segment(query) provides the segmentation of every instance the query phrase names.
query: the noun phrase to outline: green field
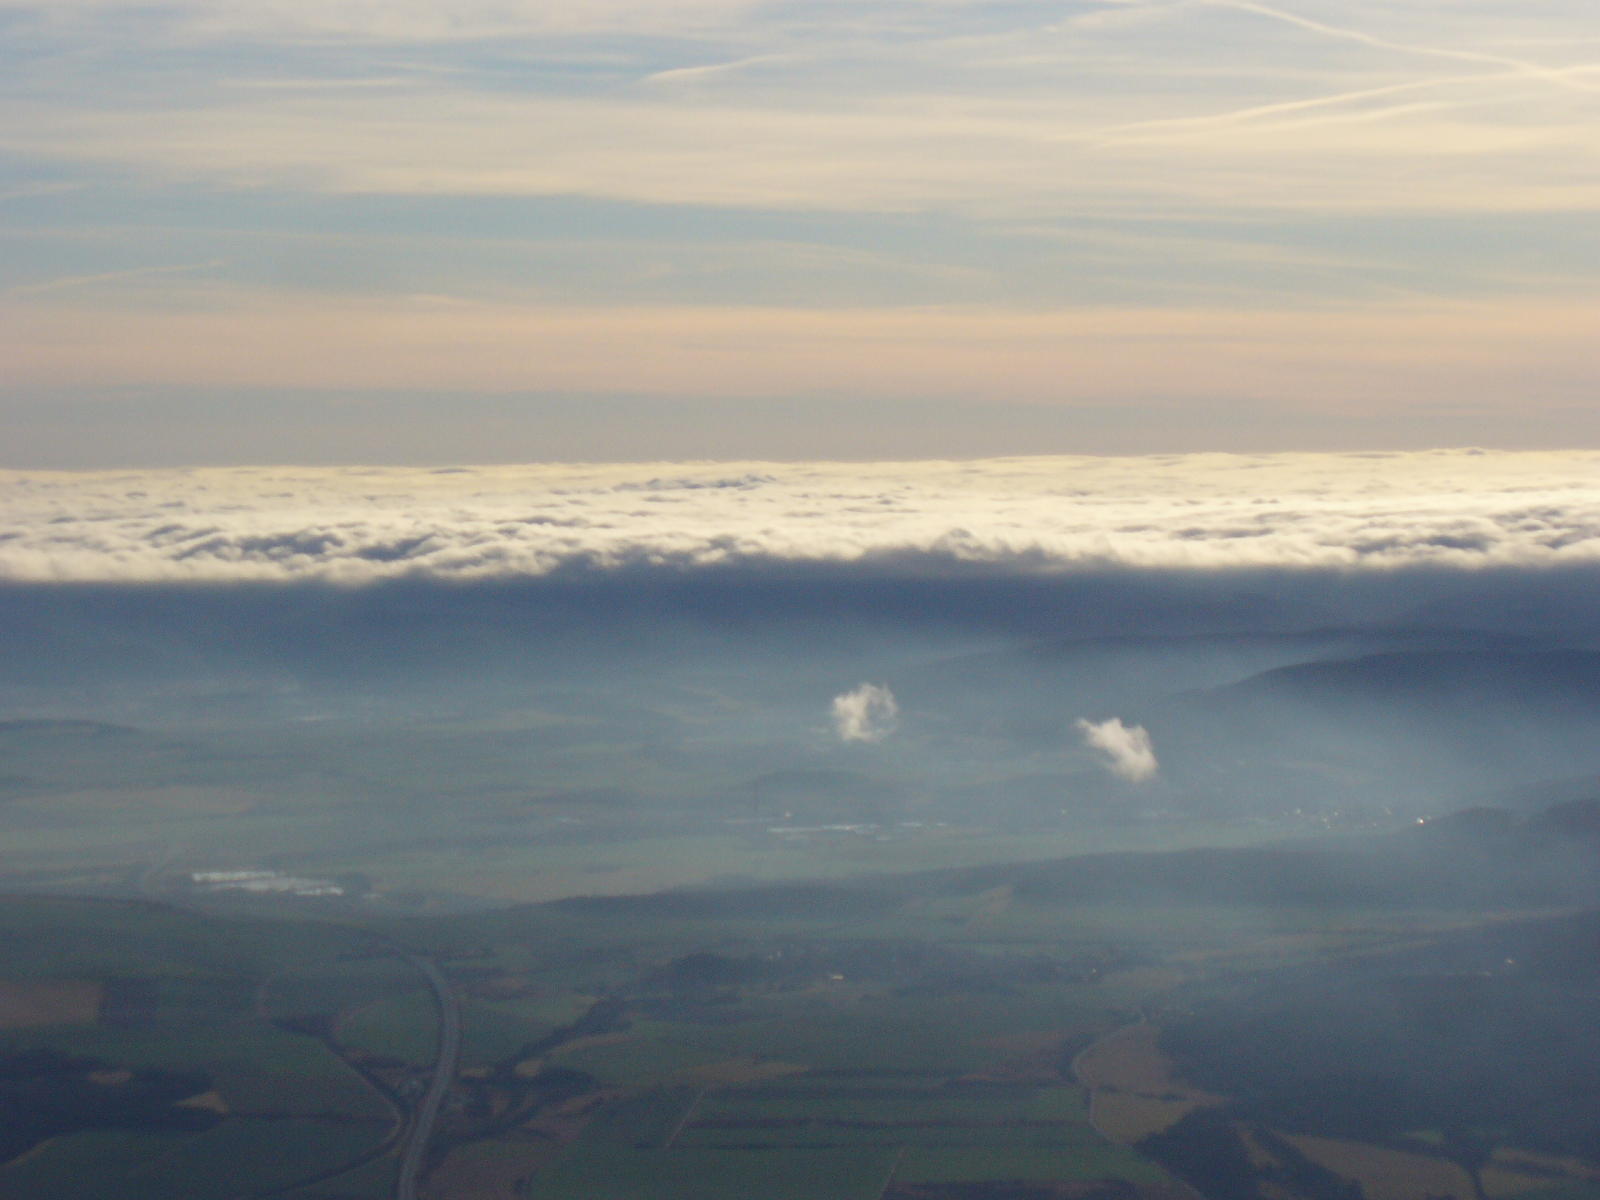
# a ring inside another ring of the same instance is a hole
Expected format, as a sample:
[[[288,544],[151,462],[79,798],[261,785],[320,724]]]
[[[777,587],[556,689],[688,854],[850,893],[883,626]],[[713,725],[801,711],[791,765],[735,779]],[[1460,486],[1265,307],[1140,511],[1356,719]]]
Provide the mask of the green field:
[[[362,1123],[335,1123],[296,1119],[281,1120],[231,1119],[158,1159],[133,1171],[122,1194],[127,1200],[169,1200],[180,1195],[187,1200],[231,1200],[240,1193],[242,1183],[257,1192],[276,1189],[345,1164],[377,1149],[389,1134],[387,1126]]]
[[[1108,1146],[1083,1124],[1074,1089],[1013,1087],[969,1090],[906,1086],[903,1076],[846,1083],[799,1077],[792,1086],[773,1084],[700,1093],[684,1088],[656,1091],[609,1108],[558,1162],[538,1177],[530,1195],[538,1200],[585,1196],[641,1196],[655,1200],[746,1195],[758,1179],[762,1194],[804,1200],[879,1195],[893,1167],[897,1183],[1120,1179],[1154,1184],[1168,1178],[1160,1169],[1119,1148]]]
[[[877,1200],[897,1156],[890,1150],[763,1150],[735,1153],[683,1150],[660,1151],[610,1150],[599,1154],[583,1148],[568,1155],[537,1178],[528,1192],[529,1200],[593,1200],[597,1197],[646,1197],[658,1200],[747,1200],[754,1185],[767,1200]]]
[[[392,1113],[386,1102],[356,1073],[317,1040],[259,1022],[187,1028],[124,1029],[104,1026],[18,1031],[0,1035],[0,1051],[13,1052],[33,1047],[52,1047],[122,1067],[197,1071],[206,1074],[229,1111],[245,1115],[294,1116],[331,1115],[369,1121],[391,1121]]]
[[[1169,1178],[1163,1171],[1130,1152],[1086,1138],[1058,1149],[1037,1147],[913,1146],[907,1151],[895,1176],[898,1183],[980,1182],[1002,1180],[1084,1180],[1114,1178],[1134,1183],[1161,1183]]]
[[[33,1200],[46,1196],[56,1200],[99,1200],[122,1195],[135,1171],[181,1149],[190,1139],[190,1135],[112,1130],[94,1130],[57,1137],[37,1147],[22,1158],[0,1167],[0,1198],[7,1200]]]
[[[517,1003],[474,1001],[463,1005],[462,1018],[463,1034],[462,1061],[465,1066],[489,1066],[515,1059],[523,1047],[578,1019],[593,1003],[593,997],[569,994],[539,1000]]]
[[[328,1180],[284,1193],[283,1200],[351,1200],[354,1196],[364,1200],[391,1200],[395,1187],[395,1178],[398,1168],[396,1156],[392,1153],[373,1160]]]
[[[339,1033],[341,1042],[356,1049],[418,1065],[431,1064],[437,1052],[437,1032],[438,1020],[432,993],[419,989],[388,996],[361,1007],[342,1023]]]
[[[351,1161],[379,1146],[388,1132],[382,1125],[290,1120],[230,1119],[197,1136],[112,1132],[86,1132],[57,1138],[0,1170],[0,1196],[10,1200],[108,1200],[175,1200],[232,1200],[239,1195],[280,1188]]]
[[[953,1086],[943,1081],[931,1081],[924,1087],[907,1086],[904,1077],[838,1081],[799,1076],[790,1081],[730,1089],[706,1098],[695,1110],[695,1128],[717,1121],[829,1120],[908,1126],[933,1123],[979,1127],[1017,1123],[1061,1125],[1083,1121],[1084,1115],[1079,1089],[1068,1087],[1035,1087],[1023,1085]]]

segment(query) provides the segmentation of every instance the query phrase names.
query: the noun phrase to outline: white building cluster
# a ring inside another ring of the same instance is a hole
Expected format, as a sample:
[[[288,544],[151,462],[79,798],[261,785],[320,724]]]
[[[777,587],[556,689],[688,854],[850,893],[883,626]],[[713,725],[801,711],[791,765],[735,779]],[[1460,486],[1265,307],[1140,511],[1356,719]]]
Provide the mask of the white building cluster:
[[[192,885],[199,889],[212,892],[225,891],[238,891],[250,893],[290,895],[302,897],[343,896],[346,889],[328,880],[295,876],[274,870],[252,869],[210,870],[191,872],[189,877]]]

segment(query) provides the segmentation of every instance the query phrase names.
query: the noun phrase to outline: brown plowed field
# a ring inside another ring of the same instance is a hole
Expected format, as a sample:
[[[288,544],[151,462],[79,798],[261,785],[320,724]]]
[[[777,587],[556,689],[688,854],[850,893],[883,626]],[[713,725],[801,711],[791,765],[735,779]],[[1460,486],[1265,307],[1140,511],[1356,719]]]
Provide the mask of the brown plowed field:
[[[77,980],[46,980],[25,982],[0,980],[0,1029],[20,1029],[63,1024],[92,1024],[98,1020],[104,991],[101,982]]]

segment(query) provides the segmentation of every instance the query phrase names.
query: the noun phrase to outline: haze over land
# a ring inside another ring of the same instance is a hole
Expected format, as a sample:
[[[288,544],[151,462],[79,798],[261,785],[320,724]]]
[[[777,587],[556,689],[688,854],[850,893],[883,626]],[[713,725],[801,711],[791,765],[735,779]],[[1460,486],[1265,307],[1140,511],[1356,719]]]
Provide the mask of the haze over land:
[[[226,783],[271,830],[272,863],[304,871],[346,840],[350,865],[391,844],[478,845],[492,821],[505,869],[479,876],[489,895],[539,897],[703,880],[713,873],[899,870],[915,865],[934,821],[972,833],[937,843],[939,862],[1402,824],[1508,789],[1550,785],[1600,772],[1593,590],[1600,567],[1600,505],[1593,454],[1454,451],[1407,454],[1057,458],[873,464],[639,464],[432,469],[274,468],[88,473],[13,472],[0,549],[0,605],[14,634],[0,699],[15,718],[111,722],[153,738],[147,787]],[[514,847],[621,837],[737,837],[769,827],[851,826],[870,833],[847,856],[785,859],[762,835],[713,869],[702,844],[585,876],[581,861],[519,877]],[[160,840],[172,795],[146,814],[132,796],[118,814]],[[188,829],[227,846],[230,824],[202,821]],[[19,794],[39,787],[19,768]]]

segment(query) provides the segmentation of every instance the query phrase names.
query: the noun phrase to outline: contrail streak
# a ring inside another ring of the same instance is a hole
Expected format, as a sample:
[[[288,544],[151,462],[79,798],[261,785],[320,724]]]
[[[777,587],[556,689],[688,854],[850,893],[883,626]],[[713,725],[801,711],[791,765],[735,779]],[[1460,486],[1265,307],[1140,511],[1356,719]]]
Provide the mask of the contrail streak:
[[[1251,13],[1296,26],[1315,33],[1391,51],[1502,67],[1520,75],[1541,79],[1564,88],[1589,93],[1600,92],[1600,88],[1571,78],[1572,69],[1557,69],[1515,58],[1486,52],[1429,46],[1398,42],[1358,30],[1332,25],[1250,0],[1199,0],[1209,6]]]
[[[1526,78],[1523,72],[1509,71],[1490,75],[1481,74],[1448,76],[1429,80],[1417,80],[1295,100],[1278,102],[1195,116],[1151,119],[1112,127],[1101,131],[1106,142],[1137,141],[1137,137],[1125,139],[1119,135],[1164,130],[1195,130],[1246,123],[1254,120],[1336,107],[1376,98],[1446,87]],[[1564,75],[1600,71],[1600,64],[1563,68],[1559,73]],[[1392,112],[1409,111],[1410,106],[1397,106]]]

